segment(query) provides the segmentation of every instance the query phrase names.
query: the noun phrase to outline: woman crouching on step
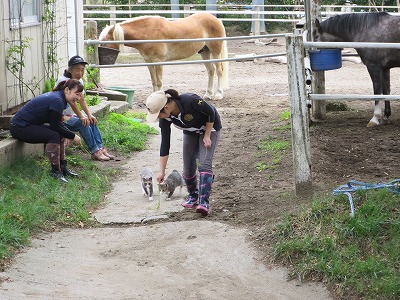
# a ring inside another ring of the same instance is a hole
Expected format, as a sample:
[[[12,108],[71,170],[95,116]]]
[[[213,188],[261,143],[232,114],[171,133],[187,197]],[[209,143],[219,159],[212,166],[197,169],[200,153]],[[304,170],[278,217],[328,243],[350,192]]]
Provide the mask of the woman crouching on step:
[[[76,101],[82,96],[83,86],[78,80],[67,80],[59,83],[55,89],[51,92],[46,93],[33,98],[22,107],[13,117],[11,121],[10,132],[15,139],[28,143],[36,144],[41,143],[45,144],[45,152],[51,164],[51,175],[57,179],[64,183],[68,182],[65,176],[75,177],[77,174],[70,171],[67,167],[67,162],[65,156],[65,149],[72,139],[77,144],[81,145],[81,138],[77,135],[66,128],[62,120],[62,114],[68,103],[70,104]]]
[[[147,99],[145,104],[148,110],[147,119],[148,122],[155,122],[158,118],[161,131],[160,164],[160,170],[156,180],[160,183],[164,180],[166,168],[169,156],[169,152],[171,139],[171,124],[173,124],[179,129],[183,130],[183,177],[185,181],[189,195],[182,204],[185,208],[191,208],[196,207],[196,212],[206,216],[209,214],[210,209],[209,198],[214,177],[212,166],[213,157],[220,138],[221,122],[220,117],[215,107],[209,104],[198,95],[191,93],[178,94],[173,88],[165,91],[158,91],[151,94]],[[200,176],[199,185],[197,178],[197,170]]]

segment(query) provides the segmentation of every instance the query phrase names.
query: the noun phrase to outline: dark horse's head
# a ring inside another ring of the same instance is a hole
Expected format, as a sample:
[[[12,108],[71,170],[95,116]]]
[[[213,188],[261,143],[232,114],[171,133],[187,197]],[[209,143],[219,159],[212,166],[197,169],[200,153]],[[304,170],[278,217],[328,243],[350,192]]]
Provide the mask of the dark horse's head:
[[[376,27],[382,17],[389,15],[385,12],[380,12],[376,13],[353,13],[337,15],[329,18],[321,22],[319,20],[315,20],[315,24],[313,32],[313,41],[330,42],[343,42],[358,41],[364,39],[361,35],[367,32],[370,34],[369,29]]]

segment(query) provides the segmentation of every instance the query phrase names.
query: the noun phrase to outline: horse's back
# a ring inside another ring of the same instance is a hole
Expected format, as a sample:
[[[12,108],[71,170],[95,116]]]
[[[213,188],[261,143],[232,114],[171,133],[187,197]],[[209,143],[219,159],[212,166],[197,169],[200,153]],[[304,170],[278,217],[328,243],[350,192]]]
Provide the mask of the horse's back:
[[[190,29],[193,33],[189,35],[195,35],[201,37],[225,37],[225,28],[221,20],[209,13],[204,12],[200,12],[191,15],[185,18],[170,22],[169,25],[171,29],[178,28],[180,31],[184,28]]]

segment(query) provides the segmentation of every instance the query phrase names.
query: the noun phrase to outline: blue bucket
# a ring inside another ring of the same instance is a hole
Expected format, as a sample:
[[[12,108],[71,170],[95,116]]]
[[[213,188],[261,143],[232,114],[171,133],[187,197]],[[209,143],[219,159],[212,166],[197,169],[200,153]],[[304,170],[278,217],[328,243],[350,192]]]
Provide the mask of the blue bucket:
[[[326,49],[310,50],[308,51],[310,60],[311,68],[314,71],[322,71],[338,69],[342,67],[342,56],[340,47],[335,49]]]

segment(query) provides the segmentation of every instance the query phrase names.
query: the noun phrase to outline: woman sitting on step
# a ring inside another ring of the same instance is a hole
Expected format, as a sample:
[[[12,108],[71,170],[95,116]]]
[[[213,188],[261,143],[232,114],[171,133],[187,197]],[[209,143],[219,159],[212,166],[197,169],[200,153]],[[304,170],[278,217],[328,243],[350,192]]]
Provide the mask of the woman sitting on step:
[[[36,144],[45,143],[45,152],[51,164],[51,175],[62,182],[67,183],[65,176],[75,177],[79,175],[68,170],[65,155],[65,149],[72,139],[77,144],[81,145],[81,138],[73,132],[67,129],[62,120],[62,114],[67,105],[74,103],[82,96],[83,86],[78,80],[69,80],[60,83],[53,91],[38,96],[33,98],[22,107],[13,117],[11,121],[10,132],[15,139],[28,143]]]
[[[114,156],[108,153],[106,149],[103,145],[101,134],[97,126],[97,121],[96,117],[92,115],[84,98],[83,92],[81,97],[78,101],[86,115],[83,114],[79,109],[76,103],[71,104],[64,112],[64,121],[67,128],[72,131],[78,131],[85,142],[91,154],[92,159],[100,161],[107,161],[114,158]],[[81,57],[77,55],[71,58],[68,63],[68,69],[64,71],[64,74],[57,80],[56,85],[60,82],[70,79],[74,79],[80,81],[83,86],[83,78],[86,66],[88,63]]]

